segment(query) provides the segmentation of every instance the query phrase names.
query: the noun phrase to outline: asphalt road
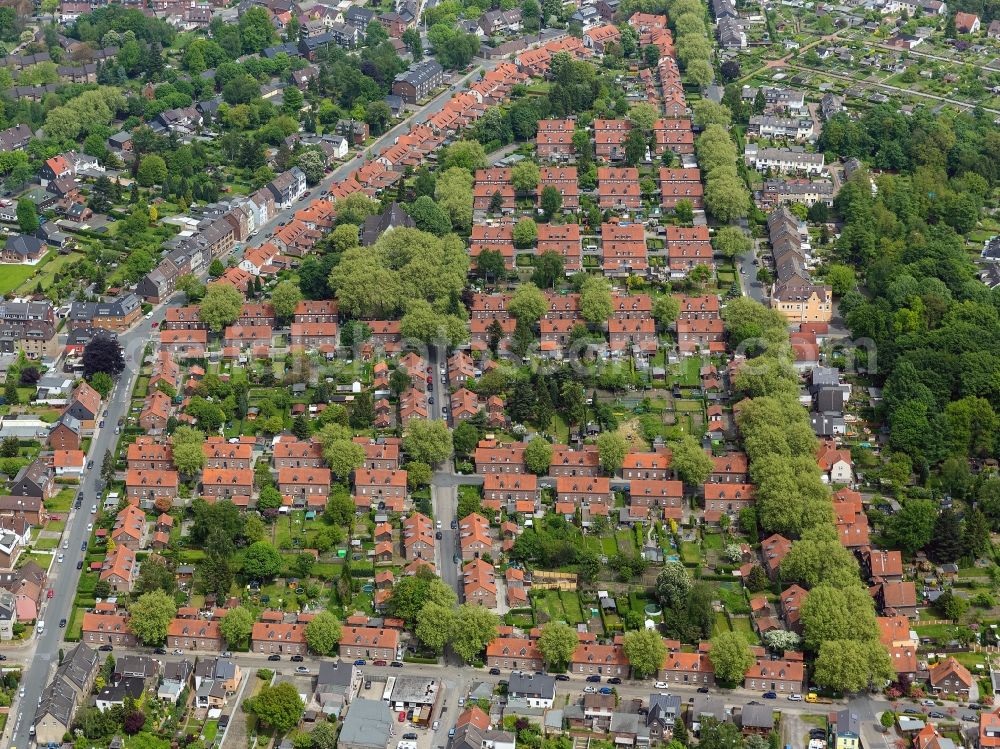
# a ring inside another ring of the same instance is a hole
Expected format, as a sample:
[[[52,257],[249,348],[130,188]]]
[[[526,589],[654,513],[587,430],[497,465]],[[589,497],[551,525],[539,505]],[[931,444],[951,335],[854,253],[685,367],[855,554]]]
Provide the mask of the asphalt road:
[[[66,554],[64,563],[53,562],[49,575],[49,586],[54,592],[52,599],[44,599],[39,618],[45,623],[44,630],[23,653],[25,668],[21,683],[25,691],[24,697],[18,697],[13,709],[13,728],[9,746],[18,749],[27,749],[32,741],[29,731],[40,696],[58,662],[59,648],[69,649],[71,644],[62,644],[64,630],[58,626],[61,619],[69,619],[81,571],[76,569],[76,562],[84,557],[81,548],[89,539],[88,525],[97,517],[90,510],[98,501],[98,483],[101,463],[106,450],[113,449],[118,436],[115,431],[118,420],[127,416],[131,395],[141,364],[145,345],[151,338],[152,322],[164,319],[165,307],[155,308],[149,318],[144,318],[131,330],[118,337],[124,349],[126,368],[105,404],[104,427],[95,430],[87,462],[94,461],[94,469],[85,471],[80,488],[81,508],[69,513],[59,552]]]

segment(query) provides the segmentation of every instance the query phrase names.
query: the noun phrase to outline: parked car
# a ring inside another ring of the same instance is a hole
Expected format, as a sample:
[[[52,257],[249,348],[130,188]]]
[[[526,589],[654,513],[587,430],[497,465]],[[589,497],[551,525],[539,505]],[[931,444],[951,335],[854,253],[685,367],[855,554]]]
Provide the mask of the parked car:
[[[163,655],[167,654],[167,650],[166,649],[162,647],[157,647],[159,648],[155,648],[154,653],[155,654]]]
[[[787,700],[792,701],[801,701],[802,699],[802,695],[797,693],[794,693],[789,695],[788,696]]]
[[[388,663],[384,660],[380,659],[378,660],[374,660],[373,663],[374,666],[386,666],[387,664]]]
[[[106,644],[99,647],[99,651],[108,652],[114,651],[113,650],[113,646],[109,644]]]
[[[417,734],[412,732],[408,732],[410,733],[404,733],[402,737],[404,741],[405,740],[413,740],[413,741],[417,740]]]
[[[556,681],[569,681],[570,677],[566,674],[558,674],[554,677]]]
[[[608,684],[617,685],[622,683],[622,679],[619,677],[610,677],[607,682]]]
[[[307,674],[311,671],[308,667],[304,666],[298,666],[296,669],[296,673],[303,674]]]
[[[589,682],[597,683],[601,682],[601,676],[599,675],[589,675],[591,676],[587,676],[586,681]]]
[[[946,717],[945,714],[939,711],[932,711],[929,713],[929,717],[935,719],[942,719]]]
[[[280,661],[282,657],[278,654],[273,654],[269,656],[268,657],[267,661]]]
[[[595,687],[591,686],[586,686],[583,691],[589,694],[596,693],[597,689]]]
[[[304,660],[304,656],[300,655],[294,655],[289,659],[293,662],[303,662]]]
[[[609,687],[602,687],[597,691],[601,694],[605,695],[609,695],[613,693],[613,690]]]
[[[406,718],[406,712],[401,710],[398,714],[397,718],[398,722],[402,723],[405,722]]]
[[[64,618],[62,618],[59,623],[59,627],[61,628],[65,628],[67,624],[67,620]]]
[[[934,707],[936,704],[935,700],[929,699],[923,699],[920,704],[924,706]]]
[[[357,666],[362,666],[366,665],[366,660],[364,659],[358,659],[354,661],[354,665]]]
[[[777,694],[773,691],[769,691],[762,694],[763,699],[767,699],[772,700],[777,698]]]
[[[702,693],[706,694],[710,691],[708,687],[702,686],[704,687],[699,687],[697,690],[698,693]]]
[[[403,666],[403,662],[401,661],[393,661],[388,664],[392,667],[402,668]]]
[[[492,675],[500,675],[501,672],[499,668],[494,667],[489,669],[489,674]]]

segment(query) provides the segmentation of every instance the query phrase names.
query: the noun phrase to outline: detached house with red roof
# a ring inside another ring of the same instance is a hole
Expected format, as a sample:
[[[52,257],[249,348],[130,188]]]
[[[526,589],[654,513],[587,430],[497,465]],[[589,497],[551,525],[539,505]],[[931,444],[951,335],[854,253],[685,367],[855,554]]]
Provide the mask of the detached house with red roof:
[[[952,696],[961,699],[975,699],[975,679],[966,667],[961,664],[953,657],[949,657],[944,660],[932,666],[929,670],[928,682],[935,693]]]
[[[602,265],[605,275],[614,276],[626,276],[634,272],[645,272],[648,268],[648,260],[644,226],[640,223],[630,224],[604,223],[601,227],[601,241]]]
[[[626,120],[615,120],[595,119],[592,124],[594,133],[595,155],[598,160],[611,161],[616,161],[624,159],[624,146],[631,124]]]
[[[137,551],[143,548],[147,539],[146,518],[144,513],[134,505],[128,505],[117,514],[115,522],[111,532],[111,537],[116,545],[126,547],[133,551]]]
[[[489,563],[477,558],[465,566],[462,571],[463,578],[464,602],[493,610],[497,605],[497,591],[495,579],[495,568]]]

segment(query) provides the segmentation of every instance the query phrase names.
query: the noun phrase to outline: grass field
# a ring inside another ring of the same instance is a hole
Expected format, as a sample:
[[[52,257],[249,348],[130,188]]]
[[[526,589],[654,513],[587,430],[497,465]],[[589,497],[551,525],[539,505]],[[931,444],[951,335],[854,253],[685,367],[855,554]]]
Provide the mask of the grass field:
[[[23,265],[19,264],[0,264],[0,294],[6,294],[13,291],[27,281],[33,274],[38,266]]]
[[[537,593],[533,597],[535,608],[545,612],[551,620],[564,621],[571,625],[585,621],[584,614],[577,593],[570,591],[544,590]]]

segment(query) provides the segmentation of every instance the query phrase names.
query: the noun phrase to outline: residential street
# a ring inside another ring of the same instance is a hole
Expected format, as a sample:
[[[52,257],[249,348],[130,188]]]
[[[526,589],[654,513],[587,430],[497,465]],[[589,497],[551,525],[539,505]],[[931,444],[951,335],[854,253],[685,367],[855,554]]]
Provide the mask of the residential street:
[[[65,630],[59,627],[60,620],[70,617],[81,571],[76,569],[76,562],[84,557],[80,547],[88,541],[87,525],[95,518],[90,509],[99,501],[97,483],[100,477],[100,467],[105,451],[113,448],[116,440],[115,427],[119,419],[127,415],[132,391],[139,371],[145,346],[152,337],[152,321],[162,321],[166,307],[160,306],[153,311],[149,318],[143,318],[129,331],[120,336],[127,366],[105,406],[104,427],[95,431],[88,459],[94,461],[94,468],[85,472],[80,488],[81,509],[69,512],[63,537],[65,541],[65,562],[52,564],[49,575],[49,585],[54,591],[53,597],[44,601],[39,617],[45,623],[44,632],[35,638],[19,653],[10,653],[11,660],[21,660],[26,663],[22,683],[26,693],[17,699],[7,726],[11,735],[9,744],[0,736],[0,745],[28,749],[30,740],[29,731],[41,693],[57,663],[60,648],[68,650],[71,644],[63,644],[62,639]]]

